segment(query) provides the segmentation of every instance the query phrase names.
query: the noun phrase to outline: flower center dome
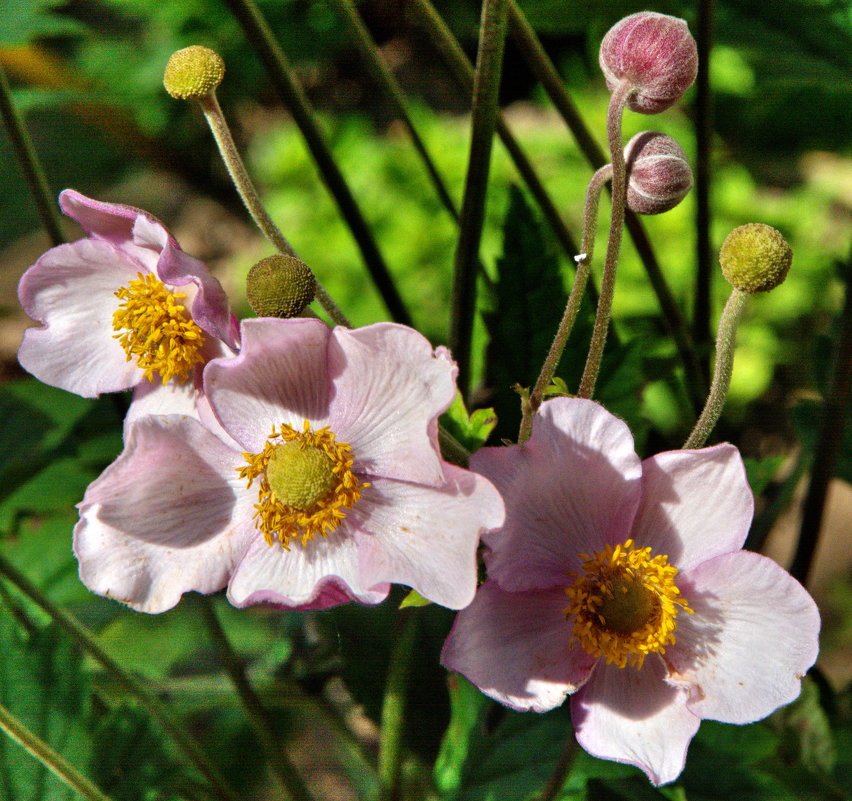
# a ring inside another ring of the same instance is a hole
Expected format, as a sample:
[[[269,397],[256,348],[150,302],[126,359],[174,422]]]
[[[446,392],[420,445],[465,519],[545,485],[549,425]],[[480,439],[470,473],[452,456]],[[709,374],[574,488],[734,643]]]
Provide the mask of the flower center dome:
[[[681,610],[692,613],[674,581],[678,569],[668,564],[668,557],[664,555],[651,556],[651,547],[637,549],[629,538],[623,545],[609,546],[592,556],[582,555],[584,572],[565,591],[571,603],[565,610],[567,618],[574,618],[572,642],[577,641],[592,657],[602,657],[622,668],[630,664],[640,669],[647,653],[664,653],[667,646],[674,644],[677,614]]]
[[[313,431],[306,419],[301,433],[286,424],[273,429],[259,454],[244,453],[247,465],[239,469],[240,478],[247,479],[249,488],[256,479],[259,486],[254,518],[267,543],[271,546],[276,539],[287,551],[292,540],[297,538],[303,546],[317,534],[325,536],[338,526],[369,484],[358,479],[352,471],[353,455],[347,442],[337,442],[334,433],[326,427]]]
[[[138,273],[138,277],[116,291],[115,295],[121,302],[113,315],[114,338],[118,340],[125,352],[128,361],[134,359],[148,380],[152,381],[155,374],[160,376],[164,385],[172,378],[184,382],[194,366],[205,361],[199,351],[204,343],[204,333],[179,301],[187,296],[183,293],[172,292],[152,273],[145,275]]]

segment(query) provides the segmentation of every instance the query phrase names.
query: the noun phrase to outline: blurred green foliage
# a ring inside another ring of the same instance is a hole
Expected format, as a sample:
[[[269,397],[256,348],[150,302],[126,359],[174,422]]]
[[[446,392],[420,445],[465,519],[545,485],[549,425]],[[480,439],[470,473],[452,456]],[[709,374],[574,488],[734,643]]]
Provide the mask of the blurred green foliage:
[[[271,214],[356,326],[385,318],[353,242],[294,124],[272,93],[267,77],[224,3],[213,0],[16,0],[4,4],[0,54],[54,190],[70,185],[99,197],[137,202],[123,194],[122,183],[146,175],[152,211],[167,219],[175,213],[172,186],[183,185],[242,214],[196,108],[170,99],[160,87],[163,65],[174,50],[192,44],[211,45],[225,58],[228,74],[218,94]],[[713,242],[744,221],[768,222],[787,235],[795,254],[794,268],[782,288],[752,301],[739,337],[729,408],[719,435],[735,440],[752,429],[793,437],[785,406],[807,392],[793,421],[806,458],[813,448],[819,395],[824,391],[842,288],[835,265],[849,256],[850,36],[848,4],[839,0],[719,0],[711,78],[714,91]],[[120,451],[121,400],[86,401],[28,380],[0,389],[0,550],[58,603],[96,632],[107,651],[159,688],[247,798],[266,797],[267,775],[259,747],[203,633],[191,599],[159,617],[144,617],[90,594],[78,580],[69,539],[84,488]],[[336,160],[361,204],[417,325],[436,343],[446,342],[455,229],[402,130],[367,79],[343,23],[325,0],[262,0],[259,4],[315,103]],[[376,796],[374,763],[359,746],[370,739],[351,720],[378,719],[391,648],[399,623],[394,608],[345,607],[318,614],[234,609],[221,601],[216,608],[282,734],[304,752],[322,750],[335,765],[337,778],[361,799]],[[207,799],[206,791],[156,726],[34,609],[3,584],[0,596],[0,698],[117,800]],[[800,701],[764,722],[740,728],[704,722],[679,783],[654,790],[637,770],[578,754],[561,800],[840,799],[849,794],[850,696],[807,681]],[[552,771],[570,728],[567,705],[546,715],[507,713],[437,664],[451,614],[426,607],[402,610],[418,617],[418,662],[410,686],[407,779],[421,797],[470,801],[531,799]],[[532,383],[574,271],[570,258],[558,250],[502,148],[496,147],[486,216],[477,367],[500,420],[494,439],[516,436],[518,401],[511,383]],[[673,346],[661,327],[657,301],[631,244],[625,243],[615,301],[617,343],[610,344],[600,382],[600,399],[625,419],[648,450],[679,445],[692,420]],[[469,134],[465,105],[429,49],[418,41],[400,2],[360,2],[359,6],[410,98],[413,120],[456,199],[462,194]],[[602,144],[607,97],[595,59],[599,38],[617,18],[647,6],[628,1],[521,0],[591,129]],[[577,240],[589,167],[510,44],[506,57],[507,117]],[[690,314],[695,266],[694,202],[690,196],[678,209],[645,222],[665,274],[682,309]],[[40,766],[0,736],[0,800],[67,799],[68,795]],[[0,137],[0,247],[39,226],[6,138]],[[652,120],[628,113],[624,138],[651,125],[676,137],[692,159],[695,146],[689,101]],[[479,445],[492,430],[492,415],[455,406],[446,420],[459,441]],[[479,2],[445,0],[437,5],[469,51],[474,52]],[[584,310],[559,371],[568,391],[575,389],[585,355],[591,310]],[[747,466],[755,494],[770,488],[781,457],[758,450]],[[229,255],[226,278],[233,286],[270,247],[259,241]],[[695,20],[695,4],[664,0],[653,9]],[[718,311],[728,290],[719,277],[712,288]],[[607,233],[603,224],[595,249],[602,254]],[[850,476],[847,448],[840,474]]]

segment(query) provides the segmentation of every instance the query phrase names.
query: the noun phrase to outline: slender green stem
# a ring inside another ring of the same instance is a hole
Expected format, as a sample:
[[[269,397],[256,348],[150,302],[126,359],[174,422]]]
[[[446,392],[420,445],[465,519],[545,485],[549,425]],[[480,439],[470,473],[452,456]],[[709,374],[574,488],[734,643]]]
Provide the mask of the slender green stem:
[[[509,0],[509,12],[510,32],[532,72],[542,86],[574,137],[581,151],[592,166],[597,169],[606,163],[606,157],[580,116],[558,72],[545,51],[523,11],[514,0]],[[626,226],[658,300],[665,325],[674,342],[685,371],[688,392],[696,409],[701,407],[707,386],[688,328],[661,269],[650,241],[639,217],[627,208],[625,218]],[[614,331],[609,334],[614,338]]]
[[[710,323],[712,279],[715,272],[713,261],[710,229],[711,225],[710,191],[711,183],[712,103],[710,80],[710,60],[712,47],[713,20],[715,0],[699,0],[697,30],[698,70],[696,81],[695,110],[696,158],[695,183],[696,221],[696,267],[692,334],[695,345],[703,356],[700,362],[705,381],[709,373],[710,345],[711,340]]]
[[[810,573],[820,534],[826,499],[831,481],[835,473],[844,437],[845,426],[852,389],[852,280],[847,280],[845,304],[841,319],[841,328],[830,383],[824,405],[819,435],[814,452],[809,487],[804,501],[798,542],[790,573],[802,583],[806,584]]]
[[[453,79],[462,93],[469,95],[473,87],[474,67],[454,36],[429,0],[409,0],[407,10],[440,56]],[[496,121],[496,131],[519,174],[534,198],[563,251],[572,260],[578,252],[578,248],[547,191],[502,116],[498,113]],[[590,295],[595,290],[590,287]]]
[[[244,31],[250,44],[254,48],[274,87],[292,115],[304,138],[322,178],[333,197],[358,247],[370,275],[388,310],[395,321],[411,326],[411,317],[395,285],[382,255],[358,205],[325,140],[307,96],[298,82],[286,57],[273,36],[268,24],[253,0],[224,0]]]
[[[627,181],[621,130],[622,115],[628,99],[636,89],[629,81],[623,80],[612,93],[608,109],[607,128],[612,170],[612,199],[609,235],[598,304],[589,352],[578,392],[580,398],[592,398],[602,359],[608,332],[614,294],[616,272],[622,235],[626,205]]]
[[[236,188],[248,211],[260,230],[280,252],[298,258],[297,253],[269,216],[250,177],[233,139],[214,90],[198,101],[214,137],[223,161]],[[347,318],[317,279],[316,299],[337,325],[350,326]]]
[[[555,767],[538,801],[554,801],[558,798],[579,747],[573,732],[568,738],[558,759]]]
[[[450,346],[458,366],[458,385],[463,397],[467,395],[471,378],[470,372],[472,337],[476,311],[476,283],[479,249],[485,214],[485,204],[496,118],[505,38],[506,0],[483,0],[479,45],[473,92],[471,144],[460,221],[459,237],[455,254],[451,317]]]
[[[440,200],[448,212],[454,219],[458,219],[459,213],[443,179],[407,111],[404,94],[397,81],[380,56],[369,32],[358,12],[353,0],[330,0],[352,31],[355,43],[375,83],[381,87],[392,105],[394,113],[403,124],[408,132],[414,147],[420,157]]]
[[[577,269],[573,285],[561,320],[537,381],[527,401],[524,405],[518,443],[522,444],[528,440],[531,434],[533,418],[543,401],[545,391],[552,380],[579,311],[591,267],[596,229],[600,194],[603,187],[612,175],[611,165],[605,165],[595,172],[587,188],[584,217],[583,244],[581,253],[577,258]]]
[[[43,224],[54,246],[62,244],[65,240],[61,230],[61,222],[54,199],[41,164],[23,120],[15,108],[11,96],[11,89],[2,65],[0,65],[0,114],[16,154],[18,161],[35,202]]]
[[[239,801],[239,796],[230,789],[200,745],[185,730],[152,690],[128,672],[109,656],[86,629],[69,614],[54,604],[4,557],[0,554],[0,575],[4,575],[19,590],[36,604],[87,653],[95,659],[125,690],[139,701],[173,739],[187,758],[207,780],[219,801]]]
[[[713,378],[709,394],[702,412],[691,434],[683,446],[684,449],[693,449],[702,447],[718,421],[724,406],[730,384],[733,367],[737,328],[748,300],[749,294],[733,288],[731,294],[724,308],[719,322],[716,343],[716,355]]]
[[[250,723],[263,749],[271,768],[294,801],[313,801],[313,797],[301,776],[287,756],[285,749],[273,731],[267,710],[263,705],[247,677],[243,662],[233,649],[216,613],[211,600],[205,596],[199,596],[197,600],[201,608],[209,635],[213,643],[218,658],[234,686],[238,694]]]
[[[109,797],[102,792],[85,776],[41,739],[32,732],[4,706],[0,703],[0,726],[10,738],[14,740],[68,786],[89,801],[110,801]]]
[[[381,715],[381,723],[378,762],[381,801],[390,801],[396,797],[403,751],[402,746],[402,738],[405,720],[405,699],[414,647],[417,619],[412,610],[399,611],[400,618],[404,617],[402,624],[402,630],[395,642],[392,650]]]

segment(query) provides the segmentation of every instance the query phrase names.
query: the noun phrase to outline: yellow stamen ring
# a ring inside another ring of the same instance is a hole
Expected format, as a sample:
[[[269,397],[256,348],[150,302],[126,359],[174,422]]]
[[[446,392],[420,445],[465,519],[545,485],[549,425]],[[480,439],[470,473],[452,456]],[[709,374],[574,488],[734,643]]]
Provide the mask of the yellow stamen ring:
[[[324,536],[338,527],[369,483],[360,481],[352,472],[353,456],[350,446],[344,442],[337,442],[334,433],[327,427],[313,431],[306,419],[301,433],[284,423],[278,430],[274,426],[260,454],[243,453],[247,465],[237,469],[240,477],[248,481],[249,488],[256,479],[259,486],[254,518],[267,543],[271,546],[276,539],[287,551],[292,540],[297,539],[304,545],[318,534]]]
[[[145,275],[137,273],[138,279],[130,281],[114,293],[121,302],[113,315],[114,338],[119,340],[128,361],[135,358],[137,366],[144,371],[144,377],[152,382],[155,374],[160,376],[165,385],[172,377],[183,383],[196,364],[203,363],[204,359],[200,352],[204,342],[204,333],[178,301],[186,297],[185,293],[171,292],[152,272]]]
[[[636,549],[631,538],[622,545],[610,546],[592,556],[582,553],[584,575],[577,574],[574,584],[565,590],[571,604],[564,610],[568,618],[574,617],[572,642],[577,642],[593,657],[602,657],[621,668],[631,665],[641,668],[648,653],[664,653],[667,647],[675,643],[676,617],[680,610],[693,613],[675,583],[677,568],[668,564],[667,555],[651,556],[651,547]]]

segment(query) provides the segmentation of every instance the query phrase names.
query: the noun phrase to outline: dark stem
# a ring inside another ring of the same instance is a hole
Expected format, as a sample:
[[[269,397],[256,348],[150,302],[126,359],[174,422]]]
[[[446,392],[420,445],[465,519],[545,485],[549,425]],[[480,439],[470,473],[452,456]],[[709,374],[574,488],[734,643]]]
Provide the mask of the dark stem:
[[[555,767],[538,801],[554,801],[558,798],[560,790],[564,784],[574,758],[578,750],[578,745],[575,737],[573,731],[568,738],[558,759]]]
[[[269,764],[294,801],[313,801],[313,797],[300,775],[287,756],[282,744],[275,735],[267,712],[247,677],[243,662],[233,649],[216,613],[211,600],[205,596],[200,596],[198,600],[217,656],[237,692],[256,735],[261,744]]]
[[[458,387],[464,398],[468,395],[471,379],[470,373],[472,336],[476,313],[476,285],[479,249],[485,214],[485,204],[498,105],[506,22],[506,0],[483,0],[479,45],[473,90],[471,143],[460,220],[459,236],[455,254],[451,314],[450,348],[458,365]]]
[[[712,103],[709,75],[715,0],[699,0],[697,30],[698,68],[696,83],[695,118],[696,148],[695,194],[696,200],[696,267],[692,336],[699,355],[702,374],[706,382],[709,376],[711,349],[711,300],[713,269],[712,246],[710,237],[711,217],[710,199],[711,185]]]
[[[0,63],[0,114],[16,154],[17,159],[34,200],[43,224],[54,247],[66,241],[61,230],[61,222],[53,195],[51,191],[42,166],[21,116],[17,112],[12,102],[11,91],[5,72]]]
[[[829,389],[824,405],[819,436],[814,453],[809,487],[803,506],[803,512],[796,552],[789,572],[803,584],[807,584],[817,546],[829,487],[835,472],[845,431],[845,423],[850,403],[850,389],[852,385],[852,281],[847,280],[845,302],[841,321],[840,332]]]
[[[241,26],[267,72],[271,82],[292,115],[301,132],[327,187],[333,196],[360,250],[369,273],[391,316],[395,321],[408,325],[413,324],[410,315],[401,298],[373,236],[353,195],[328,146],[316,120],[309,100],[298,82],[286,57],[276,42],[268,25],[253,0],[224,0]]]

